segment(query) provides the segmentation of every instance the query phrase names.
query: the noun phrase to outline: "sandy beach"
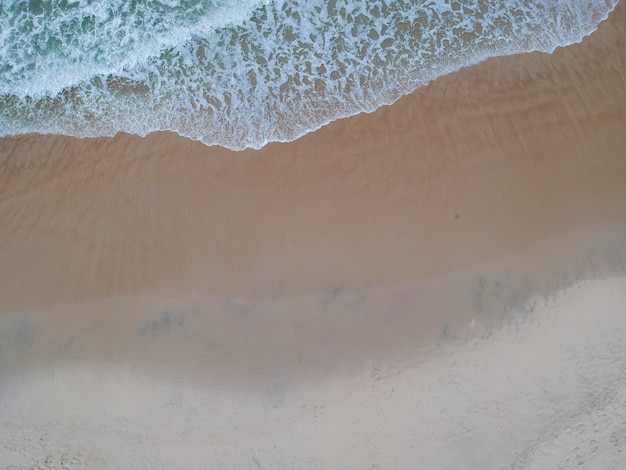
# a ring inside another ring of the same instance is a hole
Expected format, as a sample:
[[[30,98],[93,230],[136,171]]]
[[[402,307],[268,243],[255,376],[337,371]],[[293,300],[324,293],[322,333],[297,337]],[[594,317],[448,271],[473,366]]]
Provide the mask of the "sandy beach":
[[[292,143],[268,145],[259,151],[231,152],[163,132],[141,137],[121,134],[112,139],[77,139],[60,136],[28,136],[0,139],[0,464],[8,468],[231,468],[620,468],[626,461],[626,207],[626,10],[621,4],[590,38],[550,54],[537,53],[493,59],[444,77],[374,113],[337,121]]]

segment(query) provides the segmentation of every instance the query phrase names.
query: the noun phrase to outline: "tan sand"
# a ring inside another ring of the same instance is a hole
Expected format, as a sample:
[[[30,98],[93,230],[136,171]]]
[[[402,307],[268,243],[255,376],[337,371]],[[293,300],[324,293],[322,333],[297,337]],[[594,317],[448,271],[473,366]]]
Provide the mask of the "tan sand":
[[[260,152],[231,153],[164,133],[144,139],[123,135],[114,139],[78,140],[59,137],[31,137],[3,140],[1,158],[2,270],[0,274],[0,297],[14,310],[69,301],[133,294],[148,289],[197,289],[209,293],[288,296],[342,285],[347,288],[386,285],[426,277],[495,257],[576,227],[624,221],[624,148],[625,123],[623,14],[620,9],[585,43],[556,51],[554,55],[540,54],[496,59],[438,80],[433,85],[373,114],[341,121],[288,145],[269,145]]]
[[[409,430],[416,435],[414,445],[430,450],[431,468],[446,468],[446,445],[430,446],[412,426],[377,423],[389,411],[400,420],[417,378],[402,382],[406,395],[395,406],[389,395],[373,391],[378,381],[430,358],[423,367],[434,367],[443,347],[470,338],[487,342],[494,330],[514,332],[511,321],[539,325],[557,290],[585,281],[625,275],[626,266],[626,8],[620,5],[589,39],[554,53],[498,58],[452,74],[378,112],[338,121],[291,144],[271,144],[262,150],[238,153],[207,147],[168,133],[89,140],[50,136],[32,136],[0,140],[0,389],[0,423],[11,423],[36,440],[37,419],[61,423],[58,449],[74,447],[84,454],[95,445],[105,468],[130,457],[113,458],[102,450],[120,444],[110,430],[127,428],[130,440],[158,464],[183,462],[180,452],[192,453],[210,436],[211,449],[202,454],[217,468],[274,462],[299,468],[339,468],[342,461],[363,469],[362,461],[337,458],[341,452],[362,456],[379,445],[387,460],[377,460],[379,468],[393,468],[393,455],[423,455],[407,451]],[[515,434],[523,414],[512,414],[506,453],[492,456],[494,465],[513,463],[539,425]],[[272,438],[257,444],[263,455],[248,448],[251,438],[275,429],[285,444],[282,457],[271,452]],[[361,407],[336,405],[371,392],[362,407],[376,410],[356,426]],[[27,415],[29,403],[48,394],[58,403],[42,411]],[[186,430],[184,416],[203,407],[197,416],[220,415],[203,428],[197,420]],[[336,437],[328,430],[351,421],[357,438]],[[314,400],[326,403],[338,418],[315,419]],[[26,445],[3,449],[16,462],[29,458]],[[300,447],[285,437],[297,429],[308,443]],[[83,424],[104,440],[76,437]],[[443,423],[439,436],[463,427],[457,422]],[[611,290],[624,298],[623,283],[616,277]],[[469,446],[480,442],[480,433],[470,426]],[[291,415],[299,408],[311,414],[301,421]],[[142,422],[153,429],[169,425],[169,431],[142,430]],[[553,412],[571,413],[567,402]],[[163,420],[150,421],[149,414],[158,413]],[[586,306],[572,320],[590,313]],[[35,386],[41,395],[22,391]],[[424,404],[437,399],[425,393]]]

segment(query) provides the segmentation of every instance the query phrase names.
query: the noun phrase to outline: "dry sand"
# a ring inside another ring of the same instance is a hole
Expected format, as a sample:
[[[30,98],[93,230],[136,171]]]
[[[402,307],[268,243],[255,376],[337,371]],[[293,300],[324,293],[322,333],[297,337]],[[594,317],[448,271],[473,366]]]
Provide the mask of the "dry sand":
[[[334,123],[295,142],[242,153],[207,147],[167,133],[88,140],[33,135],[0,142],[0,463],[78,468],[253,468],[568,468],[581,462],[589,468],[619,468],[626,435],[626,179],[626,8],[621,6],[584,42],[555,52],[494,59],[440,79],[390,107]]]

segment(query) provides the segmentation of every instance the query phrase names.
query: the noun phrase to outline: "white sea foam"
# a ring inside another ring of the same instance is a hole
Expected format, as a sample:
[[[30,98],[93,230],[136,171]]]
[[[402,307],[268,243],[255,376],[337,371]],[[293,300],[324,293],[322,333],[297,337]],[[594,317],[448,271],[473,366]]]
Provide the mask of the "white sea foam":
[[[165,0],[158,2],[146,2],[122,0],[91,1],[83,0],[72,2],[53,0],[13,0],[0,7],[0,54],[0,94],[11,94],[21,97],[30,96],[34,98],[60,93],[64,89],[78,85],[94,77],[120,73],[137,65],[167,49],[189,40],[196,35],[248,19],[254,9],[270,0]]]
[[[121,131],[143,135],[159,130],[170,130],[197,140],[234,149],[258,148],[272,141],[290,141],[335,119],[374,110],[442,75],[493,56],[539,50],[547,52],[572,43],[593,32],[619,0],[366,0],[324,0],[226,1],[202,2],[198,0],[152,2],[149,9],[140,2],[69,2],[59,1],[36,2],[40,9],[27,8],[28,2],[15,1],[0,9],[0,54],[0,135],[31,133],[56,133],[79,136],[109,136]]]

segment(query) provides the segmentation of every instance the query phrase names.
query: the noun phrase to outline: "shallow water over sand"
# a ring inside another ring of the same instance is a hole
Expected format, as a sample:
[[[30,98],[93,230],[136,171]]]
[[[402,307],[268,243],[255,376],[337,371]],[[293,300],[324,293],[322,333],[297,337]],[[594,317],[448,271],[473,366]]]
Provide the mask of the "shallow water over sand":
[[[448,0],[426,1],[281,0],[140,2],[113,0],[94,2],[31,2],[12,0],[0,12],[0,54],[4,59],[0,71],[0,136],[47,133],[87,137],[112,136],[121,131],[144,136],[155,131],[172,131],[210,145],[221,145],[231,149],[260,148],[269,142],[289,142],[334,120],[379,108],[443,75],[492,57],[535,51],[551,52],[557,47],[576,43],[592,32],[616,5],[618,0]]]

